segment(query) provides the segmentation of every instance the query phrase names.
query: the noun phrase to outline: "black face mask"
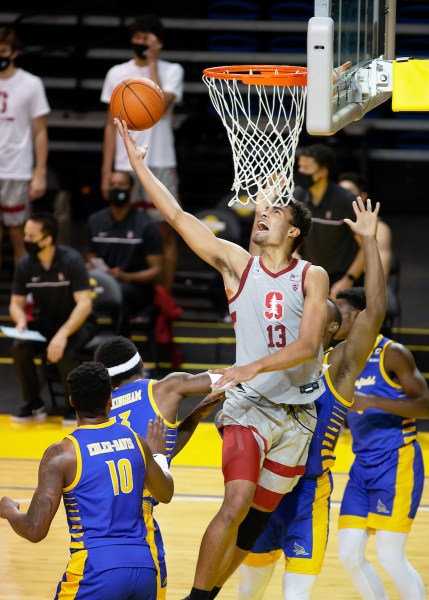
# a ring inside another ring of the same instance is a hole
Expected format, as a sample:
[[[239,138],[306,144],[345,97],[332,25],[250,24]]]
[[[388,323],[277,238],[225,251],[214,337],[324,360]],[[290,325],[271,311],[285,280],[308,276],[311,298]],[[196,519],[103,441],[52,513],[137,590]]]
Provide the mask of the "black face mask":
[[[144,44],[138,44],[132,43],[131,46],[135,54],[141,59],[145,58],[146,56],[146,52],[148,48],[148,45]]]
[[[114,206],[122,207],[128,203],[130,198],[130,189],[112,188],[109,192],[109,203]]]
[[[294,175],[294,180],[295,186],[299,186],[305,189],[308,189],[314,184],[313,175],[306,174],[300,173],[298,170]]]
[[[4,57],[0,57],[0,72],[4,71],[10,66],[11,62],[11,57],[9,56],[2,56]]]
[[[40,248],[39,243],[47,236],[43,236],[38,242],[24,241],[24,245],[26,250],[29,254],[33,256],[37,256],[37,254],[44,248]]]

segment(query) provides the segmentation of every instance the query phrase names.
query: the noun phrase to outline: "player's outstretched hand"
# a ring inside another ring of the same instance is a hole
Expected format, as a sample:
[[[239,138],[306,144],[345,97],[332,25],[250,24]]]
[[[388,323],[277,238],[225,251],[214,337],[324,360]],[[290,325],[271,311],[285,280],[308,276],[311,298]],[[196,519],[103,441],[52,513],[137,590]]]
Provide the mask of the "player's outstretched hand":
[[[353,201],[353,207],[356,217],[356,222],[354,222],[349,219],[344,219],[344,221],[356,235],[363,237],[367,236],[374,237],[376,236],[378,215],[380,207],[380,203],[378,201],[373,211],[372,207],[371,200],[367,199],[366,206],[361,197],[357,197],[356,201]]]
[[[114,118],[114,124],[122,139],[127,152],[129,157],[131,165],[133,161],[140,161],[144,159],[147,153],[148,149],[147,145],[140,147],[137,143],[132,137],[128,129],[125,121],[119,118]]]
[[[146,441],[153,455],[154,454],[166,454],[166,444],[167,426],[160,415],[157,415],[154,421],[151,419],[148,423],[148,425],[146,437]]]
[[[251,363],[244,366],[219,369],[209,369],[209,373],[222,375],[223,376],[210,386],[215,390],[225,390],[230,389],[242,382],[248,381],[254,378],[258,373],[256,367]]]

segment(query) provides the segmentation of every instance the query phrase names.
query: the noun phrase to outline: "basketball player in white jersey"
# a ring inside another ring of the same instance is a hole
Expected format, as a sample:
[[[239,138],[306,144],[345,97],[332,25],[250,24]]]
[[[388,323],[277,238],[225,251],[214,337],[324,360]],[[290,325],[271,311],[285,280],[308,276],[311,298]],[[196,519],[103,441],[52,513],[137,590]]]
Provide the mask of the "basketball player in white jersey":
[[[131,137],[124,124],[115,118],[115,124],[123,140],[131,165],[149,197],[168,223],[172,225],[199,257],[218,270],[223,278],[236,334],[236,366],[228,370],[214,386],[218,389],[224,386],[228,388],[221,419],[223,430],[223,469],[225,484],[225,497],[221,508],[208,527],[202,541],[193,588],[188,598],[207,600],[221,575],[228,569],[233,557],[236,543],[242,548],[251,548],[283,495],[292,489],[304,471],[315,420],[314,401],[324,392],[321,339],[326,319],[328,288],[328,277],[323,269],[292,257],[294,250],[302,243],[311,228],[311,213],[299,202],[293,201],[286,207],[268,205],[261,215],[253,241],[262,249],[259,257],[253,257],[238,245],[218,238],[196,218],[183,210],[171,194],[155,177],[143,160],[148,147],[140,148]]]

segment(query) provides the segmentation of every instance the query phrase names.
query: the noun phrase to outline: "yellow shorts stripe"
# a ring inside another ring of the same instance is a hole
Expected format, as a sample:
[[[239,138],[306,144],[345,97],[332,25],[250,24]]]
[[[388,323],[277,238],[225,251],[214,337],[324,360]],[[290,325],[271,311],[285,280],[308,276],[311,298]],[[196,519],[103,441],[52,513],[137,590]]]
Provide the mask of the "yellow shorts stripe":
[[[371,528],[396,532],[407,533],[411,530],[413,520],[409,518],[411,508],[414,485],[414,469],[415,449],[413,445],[406,445],[398,449],[398,465],[396,474],[395,497],[391,515],[381,515],[370,512],[368,515],[368,526]]]
[[[327,473],[318,478],[312,510],[312,558],[285,557],[285,570],[292,573],[314,575],[318,575],[321,571],[325,555],[329,529],[329,502],[331,491],[331,484],[329,474]]]
[[[279,559],[282,554],[282,549],[277,549],[279,550],[274,550],[267,553],[249,553],[243,562],[244,565],[251,567],[264,567],[276,563]]]
[[[338,529],[352,528],[357,529],[368,529],[368,519],[363,517],[356,516],[350,515],[340,515],[338,523]]]
[[[71,556],[65,573],[65,581],[61,582],[58,595],[58,600],[71,600],[75,598],[78,591],[81,580],[82,580],[86,561],[89,553],[85,550],[74,552]]]
[[[155,565],[157,576],[157,600],[165,600],[166,596],[167,586],[162,587],[160,572],[160,568],[158,556],[158,552],[157,547],[155,541],[155,527],[152,510],[145,510],[145,506],[146,502],[143,502],[143,515],[147,530],[146,540],[150,548],[150,551]]]

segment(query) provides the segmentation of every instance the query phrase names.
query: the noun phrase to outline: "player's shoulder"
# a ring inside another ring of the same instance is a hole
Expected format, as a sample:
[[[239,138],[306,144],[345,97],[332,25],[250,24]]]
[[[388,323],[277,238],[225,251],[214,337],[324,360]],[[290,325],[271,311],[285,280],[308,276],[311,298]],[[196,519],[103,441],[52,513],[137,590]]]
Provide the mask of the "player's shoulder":
[[[407,358],[412,355],[410,351],[402,343],[389,339],[385,339],[385,360],[390,357],[398,357],[398,358],[402,357]]]
[[[306,279],[313,281],[313,280],[322,281],[329,283],[329,277],[326,270],[322,266],[313,264],[313,263],[306,261],[302,262],[308,263],[303,267],[306,272]]]

